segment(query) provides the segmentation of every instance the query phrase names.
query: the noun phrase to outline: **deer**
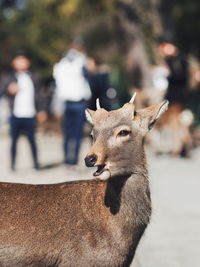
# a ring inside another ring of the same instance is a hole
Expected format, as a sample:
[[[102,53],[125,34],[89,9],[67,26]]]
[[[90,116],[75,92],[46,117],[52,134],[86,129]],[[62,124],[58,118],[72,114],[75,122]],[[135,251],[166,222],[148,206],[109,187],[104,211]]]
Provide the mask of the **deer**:
[[[92,179],[67,182],[56,184],[38,185],[30,184],[0,183],[0,266],[5,267],[54,267],[123,266],[130,266],[139,242],[150,220],[151,212],[151,202],[148,173],[144,147],[144,140],[145,136],[168,106],[168,101],[164,101],[160,104],[156,104],[140,110],[135,110],[134,102],[135,94],[130,101],[117,110],[107,111],[101,107],[97,99],[97,111],[86,109],[86,118],[92,125],[92,136],[93,140],[90,152],[85,156],[85,163],[87,167],[97,167]]]

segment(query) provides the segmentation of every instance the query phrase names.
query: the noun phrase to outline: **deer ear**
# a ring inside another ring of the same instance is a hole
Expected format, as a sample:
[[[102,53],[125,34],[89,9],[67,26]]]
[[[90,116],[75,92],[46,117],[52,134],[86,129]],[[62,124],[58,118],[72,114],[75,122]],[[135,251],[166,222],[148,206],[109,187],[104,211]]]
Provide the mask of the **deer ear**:
[[[88,109],[86,109],[85,112],[86,117],[87,121],[93,125],[94,125],[94,119],[95,111]]]
[[[140,114],[141,118],[145,123],[143,124],[142,122],[143,127],[147,128],[147,130],[149,130],[153,127],[155,123],[160,117],[168,108],[169,101],[168,103],[167,99],[160,104],[155,104],[148,107],[137,112]]]
[[[121,109],[121,110],[126,117],[131,117],[131,120],[135,119],[134,118],[134,112],[135,108],[134,104],[133,104],[130,102],[125,104],[124,105]]]

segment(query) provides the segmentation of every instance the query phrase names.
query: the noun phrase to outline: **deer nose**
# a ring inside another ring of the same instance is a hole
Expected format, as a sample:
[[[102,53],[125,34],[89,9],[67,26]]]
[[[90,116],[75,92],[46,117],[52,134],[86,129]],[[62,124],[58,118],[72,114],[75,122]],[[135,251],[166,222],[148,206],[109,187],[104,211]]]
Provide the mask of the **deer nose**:
[[[97,155],[93,154],[91,155],[90,155],[86,157],[85,158],[85,163],[87,167],[93,167],[97,161]]]

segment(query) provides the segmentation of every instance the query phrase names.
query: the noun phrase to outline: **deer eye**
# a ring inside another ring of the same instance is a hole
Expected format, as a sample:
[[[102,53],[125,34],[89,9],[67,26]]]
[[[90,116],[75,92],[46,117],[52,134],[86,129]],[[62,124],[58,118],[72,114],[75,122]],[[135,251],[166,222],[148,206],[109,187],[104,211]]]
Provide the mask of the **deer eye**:
[[[118,134],[118,136],[123,137],[123,136],[127,136],[132,132],[128,130],[121,130]]]

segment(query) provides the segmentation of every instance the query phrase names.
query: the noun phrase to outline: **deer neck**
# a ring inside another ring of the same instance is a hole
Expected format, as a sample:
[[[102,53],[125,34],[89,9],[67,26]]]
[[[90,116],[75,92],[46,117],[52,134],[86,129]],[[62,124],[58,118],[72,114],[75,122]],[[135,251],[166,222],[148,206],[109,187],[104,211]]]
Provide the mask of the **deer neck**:
[[[128,216],[137,223],[137,220],[144,221],[144,223],[148,223],[151,208],[150,207],[150,198],[148,176],[148,172],[146,166],[146,162],[144,154],[143,156],[143,161],[141,161],[139,166],[137,169],[133,170],[132,174],[117,177],[113,177],[108,180],[107,185],[105,197],[105,205],[110,208],[110,212],[123,220]]]

